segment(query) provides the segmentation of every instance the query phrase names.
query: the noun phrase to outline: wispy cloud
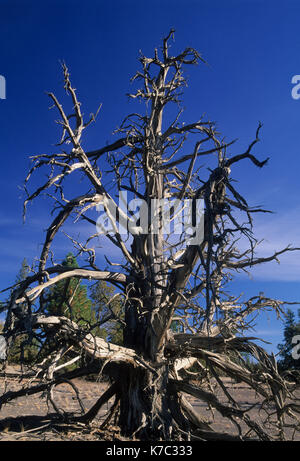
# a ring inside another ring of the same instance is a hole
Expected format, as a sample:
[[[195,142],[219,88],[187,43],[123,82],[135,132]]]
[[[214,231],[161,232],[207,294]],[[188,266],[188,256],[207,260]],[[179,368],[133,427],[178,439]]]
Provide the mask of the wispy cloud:
[[[45,235],[44,229],[49,225],[49,220],[42,213],[39,217],[28,220],[24,227],[19,217],[0,214],[0,272],[9,271],[16,271],[23,257],[32,258],[37,257],[41,249]],[[265,257],[290,245],[300,248],[300,207],[294,209],[286,210],[272,214],[256,214],[254,224],[254,234],[258,240],[263,240],[256,250],[257,257]],[[280,265],[275,261],[253,267],[250,271],[254,279],[263,280],[300,281],[300,251],[293,251],[280,256]],[[99,266],[105,262],[104,255],[113,262],[119,262],[122,255],[119,249],[104,236],[99,236],[91,241],[91,246],[95,248]],[[92,225],[81,221],[74,223],[69,220],[64,228],[65,232],[84,243],[91,235],[96,233],[96,228]],[[59,258],[71,250],[71,243],[61,232],[54,243],[55,253]],[[131,239],[127,241],[126,247],[130,250]],[[246,241],[241,241],[241,249],[245,248]],[[247,274],[241,273],[238,277],[245,277]]]
[[[254,222],[254,233],[256,238],[261,242],[256,249],[256,257],[267,257],[285,248],[289,245],[292,247],[300,248],[300,208],[297,208],[270,215],[257,215]],[[252,276],[256,279],[292,281],[300,281],[300,251],[290,251],[279,256],[280,265],[275,261],[269,262],[261,265],[255,266],[251,269]],[[242,248],[246,243],[242,242]]]
[[[255,334],[259,336],[260,337],[281,337],[282,335],[282,330],[276,329],[257,329],[259,330],[255,330]]]

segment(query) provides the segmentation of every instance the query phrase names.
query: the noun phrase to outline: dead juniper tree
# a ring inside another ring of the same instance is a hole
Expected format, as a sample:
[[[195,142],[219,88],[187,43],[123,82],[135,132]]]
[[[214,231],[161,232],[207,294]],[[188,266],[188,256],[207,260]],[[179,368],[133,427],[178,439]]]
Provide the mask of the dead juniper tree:
[[[255,251],[258,243],[252,232],[252,214],[267,211],[249,206],[230,178],[236,164],[243,161],[261,169],[269,159],[260,162],[252,152],[259,139],[260,123],[255,138],[242,154],[230,155],[231,142],[226,143],[217,131],[214,123],[201,117],[197,122],[183,124],[180,96],[186,83],[183,73],[184,67],[204,61],[195,49],[189,47],[175,57],[170,52],[171,31],[151,58],[140,55],[140,69],[132,79],[137,89],[129,96],[144,103],[145,112],[129,114],[116,131],[117,141],[92,151],[85,151],[82,142],[84,132],[95,119],[97,114],[92,114],[89,120],[84,120],[81,106],[67,67],[63,64],[64,88],[72,104],[72,113],[68,113],[53,92],[49,96],[60,117],[62,135],[58,145],[62,149],[57,153],[36,155],[26,179],[26,187],[32,175],[48,167],[48,180],[32,192],[27,192],[24,210],[29,202],[45,193],[53,198],[52,221],[49,225],[36,270],[23,281],[13,287],[9,303],[5,307],[7,313],[4,333],[9,347],[16,335],[26,333],[28,340],[39,341],[41,352],[36,368],[40,383],[28,386],[21,391],[7,392],[0,398],[0,406],[24,394],[30,395],[44,390],[55,408],[54,387],[64,381],[70,383],[73,377],[103,372],[110,377],[110,386],[93,407],[80,416],[72,414],[67,415],[71,421],[89,422],[94,418],[101,406],[111,398],[115,399],[106,424],[113,415],[125,436],[143,439],[170,440],[219,440],[272,439],[265,426],[252,419],[247,409],[239,407],[223,376],[246,382],[260,397],[267,422],[273,422],[280,438],[284,437],[285,417],[296,416],[298,409],[288,385],[279,374],[275,359],[245,333],[249,327],[248,317],[264,309],[273,309],[280,315],[284,302],[257,295],[246,301],[227,295],[226,287],[236,271],[246,271],[255,265],[277,259],[280,254],[296,249],[288,247],[266,258],[258,258]],[[112,308],[101,322],[119,321],[123,325],[124,346],[118,346],[93,335],[94,325],[76,324],[70,316],[47,316],[47,290],[60,281],[72,278],[94,281],[104,280],[117,288],[116,294],[122,301],[124,316],[119,318]],[[69,236],[85,263],[81,268],[70,268],[54,263],[53,249],[55,238],[69,219],[75,222],[84,222],[91,227],[91,237],[85,242]],[[102,206],[111,230],[101,237],[119,249],[122,258],[117,263],[106,259],[112,270],[98,268],[94,242],[99,238],[98,206]],[[216,432],[210,423],[202,419],[183,394],[189,394],[205,402],[209,407],[234,423],[237,435]],[[187,204],[191,204],[188,224],[179,235],[165,228],[167,214],[173,226]],[[137,220],[135,214],[137,206],[118,203],[121,192],[136,200],[145,211]],[[78,171],[81,176],[81,187],[87,190],[78,196],[70,196],[69,180],[78,181]],[[82,357],[86,360],[76,370],[63,372],[62,368]],[[259,366],[254,372],[244,358],[246,353],[258,361]],[[128,223],[130,238],[123,234],[119,226]],[[223,404],[218,396],[217,388],[225,394],[228,402]],[[198,203],[203,204],[203,217],[197,221]],[[195,240],[191,230],[202,231],[201,239]],[[165,199],[173,202],[167,211],[162,204]],[[47,357],[41,353],[47,345]],[[207,162],[205,169],[202,163],[205,158]]]

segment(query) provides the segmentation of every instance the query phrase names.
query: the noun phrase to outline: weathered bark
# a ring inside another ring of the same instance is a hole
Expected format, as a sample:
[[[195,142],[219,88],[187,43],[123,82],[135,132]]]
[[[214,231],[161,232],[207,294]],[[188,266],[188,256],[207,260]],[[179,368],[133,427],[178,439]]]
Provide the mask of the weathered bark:
[[[165,367],[161,367],[155,371],[132,369],[132,368],[120,376],[120,385],[121,389],[120,402],[120,417],[119,421],[121,429],[124,435],[130,437],[134,436],[141,439],[149,439],[158,440],[162,439],[171,440],[171,418],[169,408],[167,401],[167,385],[168,374]]]

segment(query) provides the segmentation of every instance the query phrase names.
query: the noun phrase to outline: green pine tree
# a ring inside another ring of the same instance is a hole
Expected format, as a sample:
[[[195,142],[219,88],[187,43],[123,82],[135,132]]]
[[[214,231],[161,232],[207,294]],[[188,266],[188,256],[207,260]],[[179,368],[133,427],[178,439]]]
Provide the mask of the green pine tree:
[[[22,262],[21,267],[16,277],[15,283],[17,283],[21,282],[25,280],[29,274],[30,270],[30,266],[29,266],[26,258],[24,258]]]
[[[97,321],[95,313],[92,307],[92,303],[88,296],[87,286],[82,283],[79,278],[73,277],[66,280],[61,280],[46,291],[45,300],[45,313],[49,315],[66,317],[72,320],[91,333],[97,336],[105,337],[103,330],[97,326]],[[78,268],[79,266],[75,257],[72,253],[68,253],[62,262],[62,266],[72,269]],[[41,355],[42,358],[48,357],[55,349],[57,345],[50,340],[43,345],[43,349]],[[58,364],[61,364],[66,362],[80,351],[73,350],[71,354],[66,354]],[[83,356],[80,361],[68,366],[64,369],[69,371],[81,365],[84,358]]]
[[[49,315],[62,316],[69,318],[82,325],[94,325],[96,321],[95,315],[92,309],[92,304],[87,294],[87,287],[80,282],[80,280],[74,277],[67,280],[60,281],[48,290],[46,297],[46,311]],[[61,265],[71,268],[75,268],[79,267],[75,257],[72,253],[68,253]]]
[[[294,345],[292,341],[294,336],[300,335],[300,310],[298,311],[299,321],[297,324],[295,317],[295,314],[289,309],[287,313],[284,329],[284,343],[277,346],[280,352],[279,354],[281,358],[279,364],[282,370],[291,370],[300,369],[300,359],[295,360],[292,355],[292,349]]]
[[[90,296],[92,300],[92,307],[98,322],[101,322],[107,315],[111,314],[115,317],[114,320],[106,322],[101,329],[102,333],[102,337],[104,337],[109,341],[115,344],[122,345],[123,343],[123,332],[122,321],[124,318],[124,314],[121,300],[119,296],[113,298],[116,294],[115,288],[104,281],[99,281],[93,285],[90,290]]]
[[[33,338],[26,332],[14,338],[12,345],[9,350],[8,357],[8,363],[20,363],[22,362],[26,364],[32,363],[35,359],[37,355],[38,351],[38,346],[37,341]],[[19,283],[26,279],[30,271],[30,267],[25,257],[22,262],[21,267],[16,277],[15,283]]]

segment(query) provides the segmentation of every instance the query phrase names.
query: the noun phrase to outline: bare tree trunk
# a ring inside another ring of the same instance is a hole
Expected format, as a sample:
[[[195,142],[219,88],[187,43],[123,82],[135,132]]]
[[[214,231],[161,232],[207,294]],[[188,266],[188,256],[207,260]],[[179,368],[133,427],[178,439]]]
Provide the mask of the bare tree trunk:
[[[154,373],[148,370],[131,370],[122,376],[120,376],[121,397],[120,404],[120,415],[119,424],[124,435],[131,437],[135,436],[140,439],[149,440],[159,440],[163,439],[168,440],[171,436],[171,417],[168,403],[167,392],[168,373],[165,366],[162,366]]]

